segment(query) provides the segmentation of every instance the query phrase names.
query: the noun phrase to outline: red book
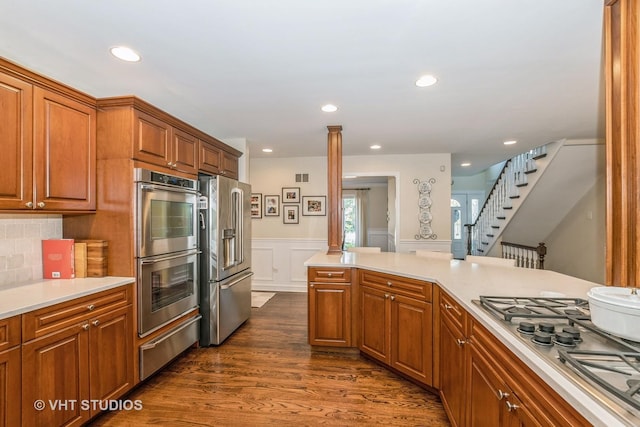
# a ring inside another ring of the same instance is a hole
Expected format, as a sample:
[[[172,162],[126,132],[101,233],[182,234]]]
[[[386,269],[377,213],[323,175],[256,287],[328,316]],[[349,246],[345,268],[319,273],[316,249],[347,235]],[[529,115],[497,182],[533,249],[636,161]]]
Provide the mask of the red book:
[[[70,279],[75,278],[74,261],[74,239],[51,239],[42,241],[43,271],[43,277],[46,279]]]

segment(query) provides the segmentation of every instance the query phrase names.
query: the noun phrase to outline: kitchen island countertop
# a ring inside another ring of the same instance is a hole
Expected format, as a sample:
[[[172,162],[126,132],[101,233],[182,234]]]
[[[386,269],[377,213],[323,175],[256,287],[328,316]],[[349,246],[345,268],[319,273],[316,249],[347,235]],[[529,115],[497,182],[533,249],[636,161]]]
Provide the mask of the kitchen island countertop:
[[[5,285],[0,287],[0,319],[6,318],[74,299],[134,282],[134,277],[118,277],[108,276],[97,278],[55,279],[44,279],[12,285]]]
[[[515,337],[494,317],[472,302],[478,299],[480,295],[493,296],[501,295],[516,296],[543,296],[547,293],[559,293],[571,297],[587,298],[587,292],[593,287],[602,285],[551,271],[521,268],[485,265],[457,260],[450,261],[421,257],[408,253],[345,253],[335,255],[328,255],[324,253],[317,253],[305,262],[306,267],[352,267],[434,282],[455,299],[475,318],[590,422],[595,425],[618,426],[629,425],[613,414],[594,397],[574,383],[552,365]]]

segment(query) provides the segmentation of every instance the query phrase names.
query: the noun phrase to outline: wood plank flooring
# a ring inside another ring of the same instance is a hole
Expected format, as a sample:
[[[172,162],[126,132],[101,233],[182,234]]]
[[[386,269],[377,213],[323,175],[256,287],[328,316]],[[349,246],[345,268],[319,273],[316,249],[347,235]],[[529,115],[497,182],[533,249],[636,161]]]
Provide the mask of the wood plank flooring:
[[[103,414],[92,422],[93,426],[140,426],[151,425],[174,426],[313,426],[317,425],[346,426],[383,424],[389,426],[450,426],[438,397],[355,353],[349,354],[313,351],[307,343],[307,302],[305,293],[277,293],[264,307],[252,309],[252,317],[219,347],[191,349],[123,399],[141,400],[142,410],[118,411]]]

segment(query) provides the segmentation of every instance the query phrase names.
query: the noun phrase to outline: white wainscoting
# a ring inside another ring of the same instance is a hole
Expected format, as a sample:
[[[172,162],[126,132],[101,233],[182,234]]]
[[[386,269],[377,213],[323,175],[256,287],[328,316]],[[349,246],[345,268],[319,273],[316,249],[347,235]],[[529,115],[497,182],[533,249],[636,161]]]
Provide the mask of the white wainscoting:
[[[307,274],[304,262],[317,252],[328,250],[326,239],[300,239],[252,238],[252,269],[254,273],[252,280],[252,289],[262,291],[307,292]]]

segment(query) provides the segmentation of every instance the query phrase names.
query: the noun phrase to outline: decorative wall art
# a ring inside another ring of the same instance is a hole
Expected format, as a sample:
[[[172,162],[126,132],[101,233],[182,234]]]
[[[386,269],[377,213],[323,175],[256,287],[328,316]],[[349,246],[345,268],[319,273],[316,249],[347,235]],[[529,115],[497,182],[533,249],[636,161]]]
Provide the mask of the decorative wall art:
[[[423,181],[414,178],[413,183],[417,185],[418,193],[418,204],[419,212],[418,216],[419,220],[419,234],[414,235],[416,240],[425,239],[430,239],[434,240],[437,239],[437,235],[433,233],[432,225],[431,225],[433,217],[431,211],[432,201],[431,196],[432,186],[437,182],[433,177],[427,180]]]
[[[322,216],[326,215],[326,196],[302,196],[302,216]]]
[[[264,195],[264,216],[280,216],[280,195]]]
[[[283,204],[283,224],[299,224],[299,205],[291,205]]]
[[[282,203],[299,203],[300,201],[300,188],[298,187],[283,187],[282,190]]]
[[[262,218],[262,193],[252,193],[251,195],[250,204],[250,208],[251,218]]]

